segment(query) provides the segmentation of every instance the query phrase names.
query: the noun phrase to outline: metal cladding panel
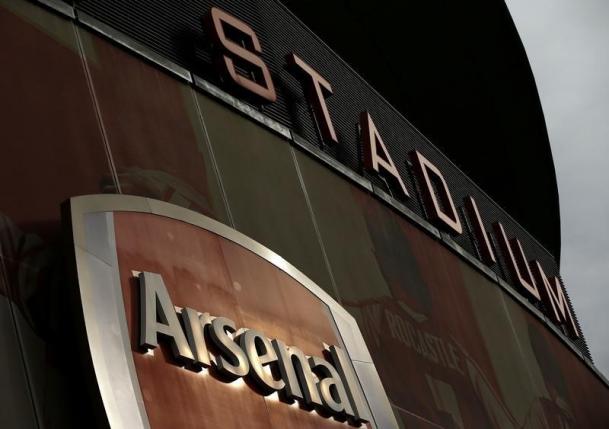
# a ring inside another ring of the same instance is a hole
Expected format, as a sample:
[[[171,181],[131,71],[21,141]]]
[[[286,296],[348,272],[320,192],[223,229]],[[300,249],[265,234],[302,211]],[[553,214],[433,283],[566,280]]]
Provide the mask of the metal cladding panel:
[[[83,30],[79,34],[99,113],[113,161],[121,193],[162,199],[199,212],[220,220],[227,221],[227,217],[210,157],[194,91],[191,87],[152,67],[100,37]]]
[[[531,381],[535,385],[539,396],[528,418],[528,424],[532,425],[541,421],[540,415],[545,414],[547,427],[560,427],[567,420],[571,427],[592,428],[606,428],[609,417],[609,410],[598,406],[599,401],[604,401],[608,391],[607,386],[599,383],[589,383],[585,381],[589,374],[588,369],[579,364],[577,357],[559,343],[550,331],[530,314],[521,311],[516,304],[506,299],[506,309],[515,333],[520,345],[521,353],[528,368]]]
[[[404,427],[454,428],[605,427],[609,417],[606,411],[592,406],[600,398],[609,398],[609,389],[586,368],[572,352],[545,326],[492,282],[444,246],[356,187],[328,172],[306,156],[296,156],[336,283],[341,302],[357,319],[397,417]],[[343,237],[348,234],[354,246],[346,248]],[[340,201],[332,203],[340,195]]]
[[[228,205],[235,228],[274,250],[293,263],[329,293],[333,295],[331,278],[323,259],[323,251],[316,236],[315,226],[308,209],[306,198],[293,162],[292,149],[288,142],[254,123],[243,118],[228,108],[202,95],[198,97],[210,144],[213,150]]]
[[[491,222],[500,221],[504,226],[509,237],[515,237],[520,240],[528,259],[541,261],[549,277],[560,274],[557,261],[543,246],[477,186],[380,95],[280,3],[275,0],[233,1],[205,1],[136,0],[127,2],[115,2],[108,0],[82,0],[77,3],[77,9],[90,15],[212,83],[229,90],[213,63],[210,38],[203,29],[202,18],[213,5],[226,10],[252,27],[260,40],[263,50],[262,57],[271,71],[277,93],[277,101],[269,105],[253,107],[290,129],[313,146],[319,147],[350,169],[364,175],[380,188],[389,192],[420,216],[426,217],[425,209],[418,196],[416,179],[412,176],[407,155],[413,150],[418,150],[442,171],[457,205],[461,207],[464,198],[470,194],[476,199],[482,217],[489,231]],[[330,82],[334,93],[326,101],[340,143],[336,145],[323,143],[313,114],[305,97],[302,85],[286,68],[285,55],[295,52]],[[381,178],[363,170],[358,123],[361,111],[369,111],[412,197],[405,200]],[[472,254],[478,253],[469,234],[464,233],[454,239],[457,243]],[[501,277],[511,283],[506,268],[497,264],[491,268]],[[590,356],[583,337],[575,342],[582,352]],[[460,212],[461,220],[465,226],[465,220]]]
[[[0,427],[13,428],[42,427],[42,423],[57,427],[84,426],[88,412],[74,368],[65,363],[72,362],[70,348],[63,343],[67,330],[63,323],[63,285],[58,276],[62,269],[58,239],[60,224],[58,202],[74,195],[103,191],[107,187],[113,187],[113,181],[81,57],[73,23],[48,13],[36,5],[12,0],[0,0],[0,50],[3,58],[0,76],[0,151],[0,284],[6,284],[6,290],[0,292],[0,310],[0,367],[0,397],[2,404]],[[17,338],[4,329],[9,327],[16,330]],[[7,377],[1,372],[8,367],[12,374]],[[24,391],[29,387],[31,396],[24,398]],[[12,359],[19,361],[10,368]]]

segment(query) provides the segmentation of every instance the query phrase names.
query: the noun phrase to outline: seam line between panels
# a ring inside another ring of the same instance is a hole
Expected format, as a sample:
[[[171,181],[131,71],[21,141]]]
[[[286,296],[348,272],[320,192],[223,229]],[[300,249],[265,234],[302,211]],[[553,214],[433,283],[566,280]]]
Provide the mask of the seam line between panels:
[[[390,405],[394,408],[399,410],[411,416],[428,424],[433,426],[435,428],[444,429],[440,426],[436,423],[428,419],[404,408],[399,406],[391,401]]]
[[[315,216],[301,170],[297,160],[294,148],[290,144],[289,149],[293,162],[304,196],[317,238],[318,243],[320,247],[326,268],[329,274],[332,287],[336,296],[337,301],[342,304],[342,300],[339,292],[325,247]]]
[[[508,321],[515,341],[517,345],[521,360],[526,370],[526,371],[530,385],[534,390],[536,395],[539,385],[535,382],[531,368],[530,368],[525,356],[523,346],[514,325],[514,321],[512,315],[509,310],[507,302],[502,294],[500,294],[503,308]]]
[[[95,115],[96,115],[106,154],[107,159],[112,177],[115,183],[115,187],[119,194],[122,194],[122,191],[116,167],[114,162],[110,145],[101,109],[95,89],[92,76],[87,59],[85,50],[82,41],[79,27],[73,26],[75,35],[78,45],[89,91],[94,105]]]
[[[11,299],[12,293],[12,289],[9,283],[3,258],[0,256],[0,282],[4,283],[6,289],[9,309],[11,315],[11,319],[13,327],[13,331],[18,344],[21,364],[28,389],[28,395],[30,399],[35,418],[33,420],[35,421],[36,427],[40,429],[42,426],[42,419],[36,400],[34,392],[34,388],[27,363],[21,331],[17,322],[16,317],[13,300]]]
[[[232,228],[237,229],[235,223],[230,206],[227,193],[223,183],[220,168],[217,162],[210,136],[209,135],[202,109],[198,100],[197,93],[191,88],[190,90],[195,106],[199,120],[203,130],[208,150],[213,169],[216,176],[216,180],[220,189],[221,197],[225,206],[229,224]]]

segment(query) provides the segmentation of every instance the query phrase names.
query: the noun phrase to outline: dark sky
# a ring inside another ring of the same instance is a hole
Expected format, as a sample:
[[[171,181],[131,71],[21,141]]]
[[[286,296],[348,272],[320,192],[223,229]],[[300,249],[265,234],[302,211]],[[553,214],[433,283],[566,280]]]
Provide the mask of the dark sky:
[[[605,375],[609,375],[609,0],[506,0],[527,52],[535,77],[544,111],[557,172],[561,211],[562,243],[561,270],[589,345],[595,364]]]

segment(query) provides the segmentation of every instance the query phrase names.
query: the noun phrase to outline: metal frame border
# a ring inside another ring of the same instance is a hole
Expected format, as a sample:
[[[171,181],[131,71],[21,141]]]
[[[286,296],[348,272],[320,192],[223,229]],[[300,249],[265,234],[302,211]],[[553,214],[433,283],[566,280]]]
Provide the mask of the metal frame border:
[[[184,222],[213,233],[240,245],[283,271],[303,286],[326,305],[329,309],[352,365],[369,408],[370,416],[365,416],[373,428],[399,428],[390,403],[355,318],[327,293],[300,271],[276,253],[241,233],[215,220],[187,209],[164,202],[143,197],[105,194],[74,197],[69,200],[69,204],[79,290],[89,350],[102,402],[110,427],[131,429],[150,428],[133,360],[120,282],[114,227],[114,212],[134,212],[152,214]]]

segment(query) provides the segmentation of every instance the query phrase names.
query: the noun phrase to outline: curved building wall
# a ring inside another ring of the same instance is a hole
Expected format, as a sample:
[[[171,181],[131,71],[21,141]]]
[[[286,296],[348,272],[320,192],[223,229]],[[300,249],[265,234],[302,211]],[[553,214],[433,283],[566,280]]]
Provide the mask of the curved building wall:
[[[492,271],[481,267],[463,244],[458,245],[420,217],[370,189],[366,181],[334,165],[328,157],[278,133],[227,105],[64,17],[22,0],[0,0],[0,45],[5,59],[0,75],[1,113],[0,206],[0,397],[3,403],[0,424],[4,428],[96,427],[94,396],[83,394],[86,380],[73,344],[74,327],[70,315],[76,311],[66,298],[67,278],[62,245],[59,205],[74,195],[106,193],[134,194],[170,202],[215,218],[267,246],[301,270],[357,318],[401,427],[491,427],[504,428],[607,427],[609,415],[601,404],[609,400],[608,383],[558,329]]]
[[[118,2],[84,0],[77,3],[78,20],[83,26],[105,35],[119,44],[127,44],[184,79],[193,79],[193,85],[200,90],[215,93],[218,87],[236,97],[247,112],[261,114],[265,122],[307,149],[319,149],[322,153],[363,178],[378,193],[389,197],[424,219],[429,216],[420,197],[406,198],[398,187],[363,166],[363,152],[360,144],[361,130],[358,120],[363,111],[369,112],[410,195],[418,195],[420,187],[413,176],[409,153],[416,149],[440,169],[450,186],[452,196],[458,206],[463,206],[464,197],[474,196],[485,222],[499,221],[503,224],[509,236],[518,238],[528,258],[541,261],[548,276],[559,275],[559,265],[554,255],[466,175],[399,112],[321,40],[296,18],[277,0],[260,0],[248,2],[197,0],[181,3],[165,0]],[[262,50],[260,54],[274,81],[277,99],[273,103],[243,102],[248,94],[218,71],[218,47],[209,28],[204,28],[203,19],[212,6],[220,8],[247,24],[257,34]],[[323,134],[323,121],[311,106],[306,81],[299,79],[287,65],[286,56],[293,52],[331,84],[332,94],[326,93],[325,101],[339,144],[334,144]],[[522,187],[523,174],[519,174],[517,183],[502,175],[498,168],[496,181],[504,181],[503,187],[517,193]],[[469,234],[461,234],[453,238],[458,244],[472,254],[478,252]],[[490,269],[512,285],[508,267],[500,261]],[[508,163],[511,169],[518,169],[518,164],[508,160],[487,158],[479,161],[490,165]],[[583,336],[576,341],[581,351],[590,357]],[[557,218],[554,212],[550,215],[535,211],[534,218]],[[524,159],[529,159],[523,149],[514,149]],[[460,209],[459,216],[466,222]]]

